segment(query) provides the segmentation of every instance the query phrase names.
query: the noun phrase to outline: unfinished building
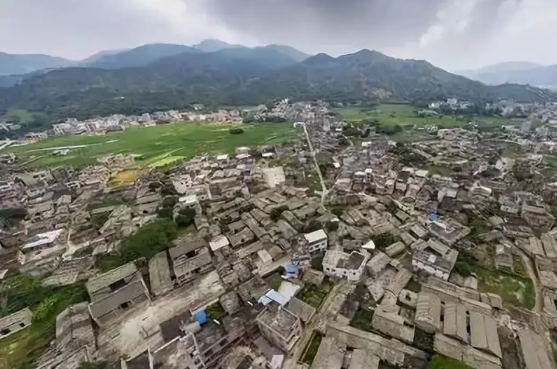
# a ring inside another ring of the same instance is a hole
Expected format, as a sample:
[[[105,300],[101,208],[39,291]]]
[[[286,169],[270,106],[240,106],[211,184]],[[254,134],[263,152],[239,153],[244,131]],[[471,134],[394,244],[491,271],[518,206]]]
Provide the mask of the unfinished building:
[[[300,318],[283,307],[272,304],[270,304],[261,312],[257,318],[258,325],[264,337],[278,347],[286,352],[290,351],[301,336],[302,330]]]
[[[134,305],[150,300],[149,292],[140,273],[134,263],[131,262],[102,274],[97,275],[93,277],[87,282],[86,287],[91,299],[89,306],[89,310],[92,318],[101,326],[105,324],[112,319],[117,317]]]
[[[7,316],[0,318],[0,339],[6,338],[6,337],[23,329],[30,325],[32,321],[32,311],[28,308],[26,308]]]
[[[203,240],[192,240],[194,241],[185,242],[178,246],[168,249],[173,266],[174,274],[178,283],[184,283],[193,279],[197,276],[211,270],[213,266],[212,261],[207,242]]]

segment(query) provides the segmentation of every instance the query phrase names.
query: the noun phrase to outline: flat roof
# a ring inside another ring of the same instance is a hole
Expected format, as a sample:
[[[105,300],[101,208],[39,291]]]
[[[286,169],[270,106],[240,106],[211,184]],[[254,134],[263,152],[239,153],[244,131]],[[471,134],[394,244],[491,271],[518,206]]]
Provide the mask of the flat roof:
[[[57,230],[51,231],[36,235],[30,238],[28,244],[27,242],[21,249],[26,249],[35,247],[43,245],[54,242],[62,233],[65,229],[59,229]]]
[[[220,235],[222,236],[218,236],[211,241],[209,243],[211,250],[214,251],[218,250],[230,244],[229,240],[224,236]]]
[[[180,197],[178,201],[181,203],[190,204],[199,202],[198,201],[197,197],[194,193],[193,195],[191,195]]]
[[[327,236],[323,229],[322,229],[306,234],[304,234],[305,239],[310,243],[317,242],[327,238]]]

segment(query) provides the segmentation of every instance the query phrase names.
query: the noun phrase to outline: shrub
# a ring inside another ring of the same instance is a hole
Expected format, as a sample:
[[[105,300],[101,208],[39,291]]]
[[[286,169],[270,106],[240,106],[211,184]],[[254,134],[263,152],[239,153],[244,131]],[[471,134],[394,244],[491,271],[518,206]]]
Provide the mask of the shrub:
[[[241,128],[231,128],[233,129],[229,129],[229,133],[232,135],[237,135],[245,133],[243,132],[245,131]]]

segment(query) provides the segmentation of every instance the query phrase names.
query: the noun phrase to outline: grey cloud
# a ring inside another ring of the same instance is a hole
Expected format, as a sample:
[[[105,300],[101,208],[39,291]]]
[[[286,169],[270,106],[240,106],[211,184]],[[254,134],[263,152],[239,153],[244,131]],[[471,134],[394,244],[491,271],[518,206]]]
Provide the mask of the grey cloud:
[[[73,58],[82,58],[102,50],[128,48],[148,43],[159,42],[194,44],[205,38],[215,38],[232,43],[241,43],[250,46],[273,43],[287,44],[311,53],[326,52],[332,54],[350,53],[362,48],[376,49],[397,57],[426,59],[440,66],[451,68],[468,68],[505,60],[530,60],[551,63],[557,62],[557,53],[547,46],[547,41],[555,33],[557,21],[557,2],[553,0],[93,0],[0,0],[0,51],[15,53],[44,53]]]
[[[347,0],[204,0],[207,11],[220,19],[233,30],[244,34],[257,35],[260,42],[273,42],[290,43],[314,52],[324,48],[335,49],[340,53],[364,47],[385,50],[419,42],[439,21],[446,9],[470,7],[465,34],[458,34],[460,43],[472,39],[478,42],[496,29],[505,20],[498,16],[498,9],[509,4],[519,3],[523,0]],[[454,20],[445,20],[456,22],[460,14],[453,12]]]
[[[73,58],[82,58],[102,50],[129,48],[148,43],[161,42],[186,44],[197,42],[203,37],[223,35],[206,26],[206,21],[199,13],[194,3],[189,4],[180,0],[5,0],[0,0],[0,51],[14,53],[44,53]]]

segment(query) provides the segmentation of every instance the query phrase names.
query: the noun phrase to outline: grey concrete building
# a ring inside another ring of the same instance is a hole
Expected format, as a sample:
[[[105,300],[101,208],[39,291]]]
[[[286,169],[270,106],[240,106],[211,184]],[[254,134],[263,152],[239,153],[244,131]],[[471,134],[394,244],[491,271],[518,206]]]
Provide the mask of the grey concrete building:
[[[19,311],[4,317],[0,319],[0,339],[2,339],[25,328],[31,324],[32,320],[32,312],[28,307]]]
[[[261,332],[265,338],[286,352],[289,352],[293,347],[300,337],[302,330],[300,318],[285,308],[274,305],[268,305],[259,315],[257,318],[257,322]]]
[[[105,273],[96,276],[92,278],[87,282],[86,287],[91,297],[91,302],[89,305],[89,309],[91,316],[98,324],[102,326],[112,319],[117,317],[132,306],[150,299],[149,292],[142,278],[141,274],[133,263],[129,263]]]

